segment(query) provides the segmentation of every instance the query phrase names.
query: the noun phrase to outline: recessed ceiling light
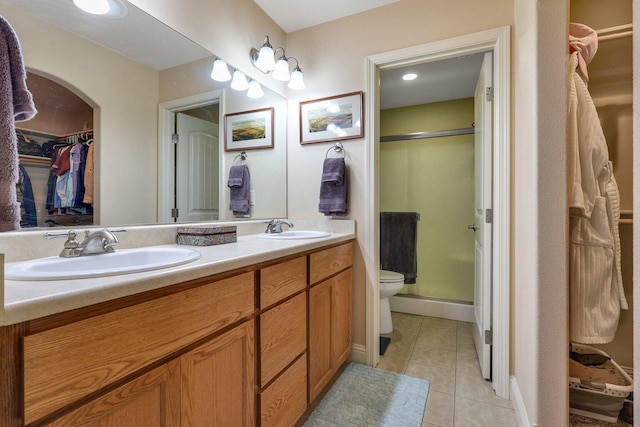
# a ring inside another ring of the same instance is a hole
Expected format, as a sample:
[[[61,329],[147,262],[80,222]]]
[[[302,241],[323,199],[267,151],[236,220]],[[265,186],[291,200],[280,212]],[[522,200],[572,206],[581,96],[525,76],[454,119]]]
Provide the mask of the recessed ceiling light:
[[[417,78],[417,74],[413,73],[408,73],[402,76],[402,78],[403,80],[408,81],[413,80]]]
[[[73,0],[74,5],[85,12],[92,14],[116,18],[125,16],[127,13],[127,7],[119,0]]]

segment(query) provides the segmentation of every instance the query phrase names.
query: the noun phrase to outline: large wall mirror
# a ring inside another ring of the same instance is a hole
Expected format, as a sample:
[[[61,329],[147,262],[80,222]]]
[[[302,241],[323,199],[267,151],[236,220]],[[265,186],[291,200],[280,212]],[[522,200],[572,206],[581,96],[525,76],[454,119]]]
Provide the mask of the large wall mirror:
[[[36,91],[47,82],[76,96],[85,106],[74,122],[62,117],[61,96],[55,98],[34,92],[39,121],[17,123],[31,141],[41,144],[53,138],[67,140],[70,134],[78,134],[81,141],[94,146],[94,200],[90,208],[93,225],[112,226],[181,221],[203,221],[286,217],[286,99],[264,87],[265,97],[253,99],[209,78],[214,55],[125,1],[126,16],[108,18],[91,16],[76,11],[71,0],[0,0],[0,14],[8,20],[18,35],[29,77],[26,83]],[[231,166],[239,162],[239,151],[225,151],[225,114],[273,108],[273,148],[248,149],[244,160],[250,169],[253,205],[248,216],[236,217],[229,209],[229,190],[225,184]],[[193,150],[181,156],[172,141],[171,136],[184,121],[204,123],[212,137],[207,149],[200,152],[207,161],[194,161]],[[39,206],[38,227],[74,226],[78,212],[64,212],[65,217],[52,218],[44,206]],[[25,163],[33,181],[46,178],[50,167],[44,159],[40,164]],[[177,219],[172,214],[178,199],[183,200]],[[33,194],[40,204],[46,196]],[[204,188],[194,192],[194,182]],[[92,28],[92,34],[76,34]],[[120,43],[114,34],[125,35]],[[55,125],[45,129],[44,122]]]

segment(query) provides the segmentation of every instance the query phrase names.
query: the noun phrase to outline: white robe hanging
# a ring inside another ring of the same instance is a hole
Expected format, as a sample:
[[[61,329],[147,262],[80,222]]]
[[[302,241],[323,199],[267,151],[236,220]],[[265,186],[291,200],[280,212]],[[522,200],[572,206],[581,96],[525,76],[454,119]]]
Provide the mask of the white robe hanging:
[[[569,92],[568,145],[569,177],[570,239],[570,339],[575,342],[590,344],[601,344],[613,341],[618,324],[620,309],[628,309],[624,292],[620,268],[620,246],[618,226],[620,213],[619,195],[605,139],[596,109],[585,82],[578,72],[578,51],[570,56],[568,70]]]

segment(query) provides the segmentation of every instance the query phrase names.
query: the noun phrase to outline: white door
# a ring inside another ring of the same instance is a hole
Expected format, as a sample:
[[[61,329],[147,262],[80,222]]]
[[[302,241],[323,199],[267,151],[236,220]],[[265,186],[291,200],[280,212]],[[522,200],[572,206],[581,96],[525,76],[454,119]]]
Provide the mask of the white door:
[[[474,341],[483,377],[491,380],[491,361],[492,281],[492,177],[492,53],[486,53],[480,72],[475,91],[475,225],[468,227],[475,232],[475,266],[474,289]]]
[[[219,146],[218,125],[210,122],[181,113],[176,113],[176,126],[178,137],[176,153],[176,206],[178,210],[176,222],[215,220],[219,219],[219,203],[218,199],[219,189]]]

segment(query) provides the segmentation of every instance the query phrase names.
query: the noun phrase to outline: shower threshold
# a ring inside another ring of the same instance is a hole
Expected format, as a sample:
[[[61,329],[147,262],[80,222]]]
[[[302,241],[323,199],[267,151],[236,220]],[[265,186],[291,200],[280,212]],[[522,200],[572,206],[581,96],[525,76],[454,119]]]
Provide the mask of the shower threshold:
[[[432,301],[467,305],[473,305],[473,301],[466,301],[451,299],[433,297],[417,295],[399,293],[395,295],[398,297],[412,298]]]
[[[474,322],[474,306],[472,302],[464,301],[459,301],[405,294],[396,294],[395,296],[389,297],[390,307],[392,311],[403,313],[442,318],[459,321],[470,322]]]

